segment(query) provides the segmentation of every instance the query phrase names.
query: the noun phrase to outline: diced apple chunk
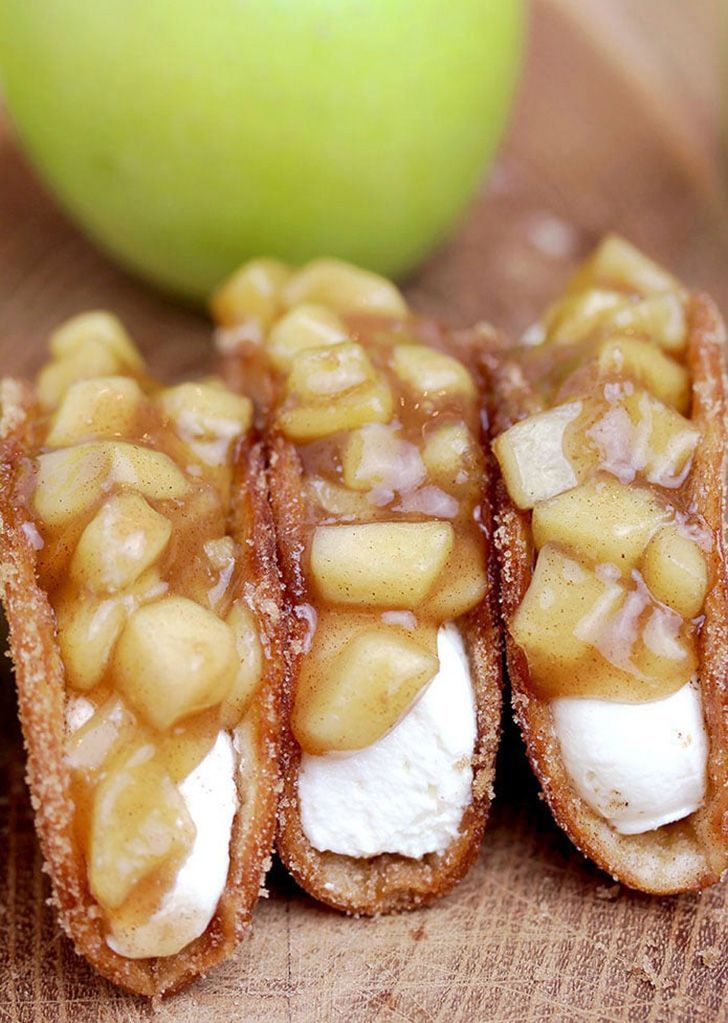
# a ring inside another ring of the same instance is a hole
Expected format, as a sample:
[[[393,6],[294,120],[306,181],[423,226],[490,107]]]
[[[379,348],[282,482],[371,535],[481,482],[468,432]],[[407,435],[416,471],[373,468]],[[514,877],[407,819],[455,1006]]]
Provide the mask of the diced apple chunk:
[[[279,414],[277,423],[282,432],[293,442],[304,442],[329,436],[340,431],[354,429],[369,423],[388,423],[393,414],[393,399],[389,386],[381,379],[372,383],[358,388],[325,403],[286,407]]]
[[[694,640],[689,631],[680,628],[681,619],[668,609],[654,603],[642,582],[628,589],[614,571],[588,569],[549,544],[539,554],[531,584],[510,624],[510,635],[526,654],[532,687],[542,699],[576,696],[636,702],[661,698],[680,688],[693,676],[696,665]]]
[[[183,473],[168,455],[160,451],[126,442],[108,442],[107,447],[111,462],[111,479],[114,483],[131,487],[145,497],[154,500],[177,500],[187,495],[190,489],[190,484]]]
[[[691,395],[690,377],[686,369],[648,341],[615,337],[602,344],[599,349],[598,364],[600,373],[606,376],[626,377],[644,386],[661,401],[673,407],[683,415],[690,409]]]
[[[676,524],[662,528],[656,533],[645,550],[641,571],[646,584],[656,599],[665,604],[686,619],[694,618],[701,613],[708,586],[708,573],[705,555],[698,544],[683,533]]]
[[[284,303],[289,307],[307,303],[319,304],[339,313],[365,313],[399,317],[407,314],[407,306],[401,294],[391,282],[380,276],[347,263],[332,259],[319,259],[308,264],[292,275],[283,292]]]
[[[603,617],[613,611],[624,596],[621,586],[607,586],[593,573],[552,546],[547,546],[539,554],[531,583],[509,627],[512,638],[523,650],[528,661],[532,683],[542,697],[551,698],[568,694],[574,671],[590,651],[590,640],[579,627],[593,616],[596,607]]]
[[[232,729],[239,723],[253,694],[260,683],[263,669],[263,654],[255,619],[252,613],[242,602],[238,601],[234,605],[226,619],[226,623],[233,633],[237,658],[237,668],[234,680],[220,707],[220,719],[223,727]]]
[[[623,397],[595,421],[587,435],[597,448],[599,465],[625,482],[630,482],[638,471],[650,482],[669,489],[680,486],[690,468],[692,458],[700,437],[700,431],[688,420],[643,390],[639,390]]]
[[[213,568],[218,571],[224,571],[234,564],[236,548],[234,540],[229,536],[224,536],[207,541],[204,545],[204,550]]]
[[[297,740],[305,751],[318,755],[333,751],[351,751],[369,746],[389,731],[408,709],[424,685],[432,679],[438,670],[438,658],[414,640],[386,627],[374,627],[359,633],[328,663],[312,685],[299,689],[293,714],[292,725]]]
[[[687,419],[643,391],[625,398],[625,405],[634,423],[639,438],[645,437],[644,474],[650,482],[666,487],[674,487],[680,484],[689,468],[700,437],[700,430]]]
[[[616,566],[622,574],[627,574],[636,567],[648,542],[657,529],[671,518],[671,510],[662,503],[650,489],[624,485],[607,476],[593,479],[584,484],[537,505],[533,511],[532,522],[533,540],[538,549],[552,542],[566,548],[578,557],[594,563],[608,563]]]
[[[105,350],[112,355],[115,365],[133,372],[141,372],[144,368],[144,362],[139,352],[121,323],[114,315],[104,311],[89,311],[72,318],[66,322],[50,336],[49,345],[52,354],[56,359],[76,358],[80,356],[86,356],[89,352]]]
[[[154,601],[168,592],[169,588],[169,583],[163,580],[158,570],[153,567],[144,572],[119,595],[126,607],[128,614],[140,605]]]
[[[170,521],[156,511],[139,494],[127,493],[114,496],[103,505],[83,532],[71,560],[70,570],[72,578],[97,593],[114,593],[129,586],[156,561],[168,543],[172,528]]]
[[[145,398],[137,382],[130,377],[114,376],[78,381],[69,387],[54,418],[46,440],[46,446],[53,448],[65,447],[96,438],[112,438],[126,436],[133,426]]]
[[[419,395],[435,396],[444,395],[460,395],[471,397],[475,395],[475,387],[473,379],[463,364],[456,359],[423,345],[407,344],[395,346],[392,355],[392,367],[397,376],[415,392]]]
[[[256,321],[264,331],[268,329],[282,310],[281,292],[291,273],[289,268],[277,260],[262,258],[247,262],[215,292],[211,301],[211,308],[215,321],[223,327],[235,326],[249,320]]]
[[[88,721],[69,736],[66,742],[66,760],[71,769],[88,776],[96,775],[106,760],[123,746],[129,746],[137,730],[135,717],[118,695],[113,695],[98,708]]]
[[[112,352],[93,341],[89,340],[76,352],[62,359],[49,362],[39,372],[36,383],[36,391],[41,407],[47,411],[57,407],[69,389],[79,381],[113,376],[119,374],[122,368]]]
[[[608,325],[616,330],[643,336],[656,343],[665,351],[673,355],[678,355],[685,351],[687,340],[687,327],[685,305],[680,293],[669,292],[625,303],[607,317]]]
[[[570,294],[551,307],[546,317],[545,329],[547,340],[552,343],[576,344],[584,340],[596,329],[601,326],[606,317],[625,302],[625,295],[618,291],[596,288],[589,288],[574,295]]]
[[[379,487],[391,490],[408,491],[424,481],[426,474],[425,468],[417,446],[400,437],[401,431],[393,425],[370,424],[353,431],[349,435],[342,455],[343,476],[346,486],[354,490],[366,491]]]
[[[301,351],[328,347],[348,341],[347,332],[341,320],[335,313],[323,306],[311,304],[304,304],[295,307],[278,320],[270,332],[267,342],[267,349],[274,367],[281,372],[288,372],[295,358]]]
[[[460,537],[454,547],[442,576],[440,584],[429,596],[426,603],[426,614],[437,621],[452,621],[467,613],[479,604],[487,592],[488,582],[484,544],[480,538]]]
[[[120,600],[113,598],[103,600],[70,598],[59,601],[56,611],[59,646],[68,686],[74,689],[84,691],[93,688],[105,674],[115,645],[124,627],[127,615],[126,608]]]
[[[318,527],[314,533],[311,551],[311,571],[314,582],[321,596],[332,603],[367,605],[414,609],[423,601],[439,577],[454,543],[454,533],[451,524],[442,522],[397,523],[380,522],[362,525]]]
[[[699,663],[695,630],[683,622],[682,617],[670,608],[656,605],[651,607],[641,630],[641,641],[635,652],[634,663],[644,682],[645,689],[651,687],[654,692],[654,697],[676,691],[696,676]]]
[[[365,495],[360,492],[353,492],[345,487],[331,482],[322,477],[313,477],[305,482],[306,496],[329,515],[344,519],[362,519],[372,514],[372,506]]]
[[[235,677],[237,662],[234,638],[230,629],[212,612],[183,597],[170,596],[140,608],[131,615],[116,647],[113,665],[117,686],[130,702],[154,728],[164,732],[182,719],[220,703],[228,693]]]
[[[423,459],[429,476],[437,481],[453,486],[463,482],[467,476],[467,469],[469,458],[474,449],[473,438],[464,422],[449,422],[428,431],[423,449]]]
[[[195,835],[195,829],[180,793],[169,776],[154,758],[155,748],[150,744],[143,744],[118,761],[97,787],[92,810],[90,833],[89,881],[92,892],[101,905],[110,910],[120,908],[138,883],[173,857],[181,859],[191,846]]]
[[[509,495],[519,508],[528,509],[538,503],[575,487],[578,481],[575,471],[564,449],[564,435],[567,428],[582,412],[582,402],[573,402],[533,415],[517,423],[499,436],[493,443],[493,450],[499,463]]]
[[[651,260],[626,240],[616,235],[610,235],[604,239],[590,258],[577,273],[570,288],[598,285],[610,287],[642,295],[647,295],[679,291],[680,287],[678,281],[663,268]]]
[[[375,380],[376,374],[369,358],[362,346],[353,342],[345,342],[332,347],[301,351],[294,359],[288,382],[288,393],[295,394],[302,402],[311,403],[327,402],[338,396]]]
[[[110,460],[107,447],[102,443],[89,443],[39,455],[37,459],[37,473],[32,501],[35,510],[41,522],[51,527],[60,527],[88,513],[101,497],[110,473]]]
[[[174,424],[178,435],[204,463],[212,465],[223,465],[228,457],[233,442],[246,433],[252,423],[252,404],[249,398],[235,394],[222,385],[211,383],[186,383],[163,391],[159,399],[164,410]]]

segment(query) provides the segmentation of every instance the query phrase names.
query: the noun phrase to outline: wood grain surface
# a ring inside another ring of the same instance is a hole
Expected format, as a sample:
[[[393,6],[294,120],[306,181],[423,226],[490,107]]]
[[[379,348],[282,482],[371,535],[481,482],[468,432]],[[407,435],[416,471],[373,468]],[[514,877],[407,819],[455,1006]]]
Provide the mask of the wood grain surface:
[[[76,956],[54,922],[33,830],[9,674],[4,668],[0,693],[0,1021],[159,1021],[187,1023],[239,1020],[264,1023],[342,1020],[384,1023],[595,1021],[649,1023],[727,1020],[728,894],[724,885],[700,895],[652,900],[617,887],[574,852],[540,803],[513,730],[507,732],[500,758],[497,805],[476,867],[456,892],[433,908],[397,918],[351,921],[319,907],[299,893],[278,868],[270,879],[270,897],[260,903],[253,932],[230,962],[174,999],[154,1008],[101,982]],[[728,310],[726,205],[717,164],[717,2],[542,0],[534,5],[527,69],[506,145],[490,179],[454,240],[431,260],[406,289],[415,307],[463,323],[486,317],[515,332],[526,326],[563,281],[571,265],[608,229],[622,230],[692,284],[711,290],[724,310]],[[177,377],[207,366],[209,329],[203,318],[167,302],[111,265],[74,230],[40,190],[14,147],[7,124],[0,121],[0,364],[3,372],[32,373],[40,362],[44,336],[60,319],[87,307],[109,306],[124,318],[157,372]]]

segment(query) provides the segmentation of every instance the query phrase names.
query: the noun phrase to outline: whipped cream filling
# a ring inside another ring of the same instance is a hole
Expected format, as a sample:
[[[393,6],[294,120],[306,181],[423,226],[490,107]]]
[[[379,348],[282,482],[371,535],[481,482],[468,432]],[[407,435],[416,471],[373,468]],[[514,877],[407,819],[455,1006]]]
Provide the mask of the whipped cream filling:
[[[453,623],[440,626],[437,641],[440,670],[413,706],[391,731],[368,747],[348,754],[302,755],[298,784],[301,820],[304,833],[315,849],[363,858],[387,852],[417,858],[429,853],[443,853],[458,835],[463,812],[470,803],[473,777],[472,758],[477,733],[476,713],[470,668],[460,630]]]
[[[196,830],[195,838],[190,852],[179,868],[174,884],[164,895],[156,911],[145,921],[126,927],[110,918],[106,941],[110,948],[124,957],[133,959],[173,955],[203,933],[213,916],[225,887],[229,865],[229,849],[233,821],[238,804],[235,780],[236,761],[231,737],[221,730],[212,748],[201,762],[178,786]],[[69,732],[77,730],[93,715],[94,707],[84,696],[69,700],[66,709],[66,721]]]
[[[592,699],[559,698],[551,702],[555,733],[560,743],[562,759],[576,791],[594,811],[604,818],[622,835],[640,834],[686,817],[701,806],[705,797],[708,746],[699,687],[692,681],[666,698],[646,703],[623,703]]]

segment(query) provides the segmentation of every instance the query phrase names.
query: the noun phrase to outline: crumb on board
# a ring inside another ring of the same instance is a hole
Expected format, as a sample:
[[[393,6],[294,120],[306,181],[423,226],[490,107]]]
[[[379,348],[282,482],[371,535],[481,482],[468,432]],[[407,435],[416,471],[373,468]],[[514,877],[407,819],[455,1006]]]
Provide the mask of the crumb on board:
[[[655,967],[647,955],[643,954],[640,961],[632,966],[632,972],[639,975],[643,979],[647,981],[653,988],[659,988],[659,976]]]
[[[709,947],[698,950],[697,955],[704,966],[710,969],[716,965],[720,959],[720,953],[717,947]]]
[[[613,901],[617,899],[621,891],[621,884],[618,882],[610,885],[598,885],[595,892],[596,899],[603,901]]]

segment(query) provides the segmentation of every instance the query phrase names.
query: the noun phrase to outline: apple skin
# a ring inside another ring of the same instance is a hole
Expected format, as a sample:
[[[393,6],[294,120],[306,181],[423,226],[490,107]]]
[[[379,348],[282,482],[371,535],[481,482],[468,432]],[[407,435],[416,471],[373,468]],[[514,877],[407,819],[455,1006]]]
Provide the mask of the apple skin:
[[[321,254],[340,256],[396,278],[412,268],[447,232],[473,194],[501,136],[519,66],[523,20],[521,0],[204,0],[0,0],[0,69],[6,101],[21,141],[37,170],[65,208],[97,242],[124,265],[166,289],[198,300],[243,260],[263,253],[298,263]]]

